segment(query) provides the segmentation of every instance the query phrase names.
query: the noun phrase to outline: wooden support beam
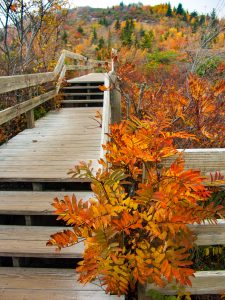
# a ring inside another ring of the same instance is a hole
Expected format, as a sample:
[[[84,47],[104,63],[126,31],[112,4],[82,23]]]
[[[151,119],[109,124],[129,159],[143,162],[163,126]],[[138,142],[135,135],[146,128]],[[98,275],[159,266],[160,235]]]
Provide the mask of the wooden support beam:
[[[43,189],[43,184],[41,183],[35,182],[37,183],[33,182],[32,185],[33,191],[42,191]]]
[[[14,267],[20,267],[20,258],[16,257],[12,257],[13,268]]]

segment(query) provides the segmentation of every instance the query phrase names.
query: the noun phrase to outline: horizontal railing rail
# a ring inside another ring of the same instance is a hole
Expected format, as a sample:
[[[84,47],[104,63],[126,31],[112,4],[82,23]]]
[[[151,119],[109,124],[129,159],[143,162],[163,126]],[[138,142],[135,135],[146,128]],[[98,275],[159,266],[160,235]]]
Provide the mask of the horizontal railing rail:
[[[67,71],[76,70],[89,70],[103,65],[107,62],[98,60],[90,59],[82,55],[68,51],[69,50],[63,50],[53,71],[51,72],[19,75],[7,76],[0,76],[0,95],[9,92],[16,91],[20,89],[28,88],[41,85],[45,83],[50,82],[56,81],[56,87],[50,91],[25,101],[8,108],[0,111],[0,125],[1,125],[24,113],[26,113],[28,128],[34,128],[34,114],[33,109],[38,106],[54,98],[58,93],[60,89],[61,84],[65,76]],[[73,59],[80,62],[82,61],[86,64],[83,65],[81,64],[67,65],[66,63],[67,58]]]
[[[54,70],[51,72],[42,73],[26,74],[22,75],[4,76],[0,76],[0,94],[21,89],[39,85],[56,80],[62,71],[63,67],[64,67],[66,58],[71,58],[79,61],[83,61],[90,67],[96,64],[99,65],[104,65],[106,61],[101,61],[90,59],[82,55],[65,50],[63,50],[59,58]],[[73,68],[78,70],[83,68],[85,66],[75,65],[74,64]]]

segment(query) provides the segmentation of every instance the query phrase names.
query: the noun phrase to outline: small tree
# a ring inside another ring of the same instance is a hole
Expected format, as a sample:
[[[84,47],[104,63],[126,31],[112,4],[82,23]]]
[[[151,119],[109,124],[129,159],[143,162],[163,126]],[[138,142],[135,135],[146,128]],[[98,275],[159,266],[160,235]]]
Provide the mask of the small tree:
[[[84,34],[84,30],[82,26],[80,24],[77,29],[77,33],[78,31],[82,36]]]
[[[52,14],[59,14],[66,1],[62,0],[51,0],[47,1],[41,0],[38,1],[34,0],[29,1],[21,0],[13,1],[15,0],[0,0],[0,14],[1,32],[2,36],[0,44],[1,57],[4,62],[5,71],[7,75],[11,74],[22,73],[32,64],[35,53],[34,45],[39,32],[45,24],[49,22],[49,16]]]
[[[107,152],[105,161],[99,160],[104,169],[100,168],[95,175],[90,164],[83,163],[70,172],[73,177],[90,179],[94,197],[87,201],[79,200],[74,197],[65,196],[63,200],[55,199],[53,204],[59,219],[63,220],[73,228],[52,235],[47,245],[56,246],[60,249],[82,242],[86,243],[83,258],[76,270],[80,273],[80,282],[84,284],[100,278],[99,285],[108,292],[119,295],[128,293],[129,288],[135,289],[137,283],[145,284],[149,280],[160,286],[164,286],[175,278],[178,283],[185,285],[191,285],[189,277],[194,275],[194,271],[191,267],[190,254],[189,250],[193,247],[195,238],[187,225],[209,219],[215,222],[217,213],[224,214],[223,207],[205,203],[210,193],[202,183],[203,179],[198,171],[184,170],[184,163],[181,156],[167,167],[163,167],[162,162],[177,152],[173,143],[174,139],[194,137],[183,132],[174,132],[168,131],[169,121],[162,117],[156,123],[144,114],[141,120],[133,116],[120,124],[111,126],[110,141],[103,147]]]
[[[176,10],[176,14],[179,15],[183,15],[184,14],[184,10],[182,5],[183,4],[179,3],[177,9]]]
[[[116,31],[120,30],[121,26],[119,19],[118,17],[115,23],[115,26],[114,27]]]
[[[126,46],[130,46],[132,42],[132,35],[134,31],[134,23],[132,19],[127,19],[124,27],[122,30],[121,35],[122,44]]]
[[[167,17],[172,17],[172,10],[171,5],[172,4],[168,3],[168,6],[166,14]]]
[[[92,33],[92,42],[96,42],[97,40],[97,32],[95,27],[94,26]]]

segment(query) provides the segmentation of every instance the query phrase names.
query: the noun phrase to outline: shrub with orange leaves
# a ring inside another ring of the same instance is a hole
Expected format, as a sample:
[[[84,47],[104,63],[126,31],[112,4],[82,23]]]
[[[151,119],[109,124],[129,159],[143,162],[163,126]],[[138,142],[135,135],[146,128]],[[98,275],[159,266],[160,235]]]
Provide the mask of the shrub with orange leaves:
[[[148,117],[141,118],[132,117],[127,120],[111,126],[110,141],[103,147],[107,152],[105,161],[101,159],[102,167],[95,174],[90,164],[83,163],[71,171],[72,176],[79,178],[89,178],[94,196],[87,201],[79,200],[74,197],[65,196],[63,200],[55,199],[53,205],[60,220],[64,220],[70,227],[66,230],[52,235],[47,245],[56,246],[60,249],[83,241],[85,246],[83,258],[76,270],[80,275],[79,279],[81,283],[91,282],[96,279],[100,279],[99,283],[107,292],[120,295],[128,293],[129,288],[134,289],[137,283],[155,282],[158,286],[163,286],[175,279],[177,283],[184,285],[191,285],[189,277],[194,275],[189,255],[189,249],[193,247],[195,237],[187,225],[195,222],[199,223],[206,219],[216,222],[217,215],[225,215],[224,209],[220,206],[207,205],[206,201],[211,194],[202,183],[203,179],[197,170],[184,170],[184,164],[181,156],[168,167],[163,166],[162,162],[167,158],[177,153],[174,143],[174,139],[189,139],[195,137],[184,132],[174,132],[168,131],[169,121],[157,123]]]
[[[155,122],[159,122],[165,118],[170,119],[170,129],[173,131],[181,130],[198,136],[198,140],[178,141],[177,148],[209,147],[225,147],[225,103],[224,99],[225,93],[225,80],[216,78],[214,83],[205,78],[202,78],[194,74],[190,74],[185,80],[185,76],[181,74],[181,70],[176,68],[177,76],[181,78],[182,82],[171,73],[171,78],[163,79],[161,76],[161,83],[156,80],[149,80],[148,76],[141,72],[135,64],[126,64],[119,67],[120,88],[123,98],[123,113],[126,114],[126,111],[129,107],[129,112],[139,116],[143,113],[149,115]],[[141,87],[144,81],[145,85],[144,91],[141,94]]]

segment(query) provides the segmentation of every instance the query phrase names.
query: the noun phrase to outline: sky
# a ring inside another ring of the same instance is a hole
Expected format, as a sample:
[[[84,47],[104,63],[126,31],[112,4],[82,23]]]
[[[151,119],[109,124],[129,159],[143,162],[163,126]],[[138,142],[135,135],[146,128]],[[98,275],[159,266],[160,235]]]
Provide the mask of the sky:
[[[222,17],[225,13],[225,0],[144,0],[140,1],[132,0],[123,0],[123,4],[136,3],[140,2],[146,5],[156,5],[162,3],[166,3],[170,2],[172,6],[176,6],[176,8],[179,3],[182,3],[184,8],[188,10],[188,11],[192,11],[196,10],[197,12],[206,14],[211,12],[213,8],[217,8],[217,13]],[[81,6],[100,7],[105,8],[110,7],[114,5],[118,5],[122,0],[70,0],[71,6],[76,6],[80,7]]]

